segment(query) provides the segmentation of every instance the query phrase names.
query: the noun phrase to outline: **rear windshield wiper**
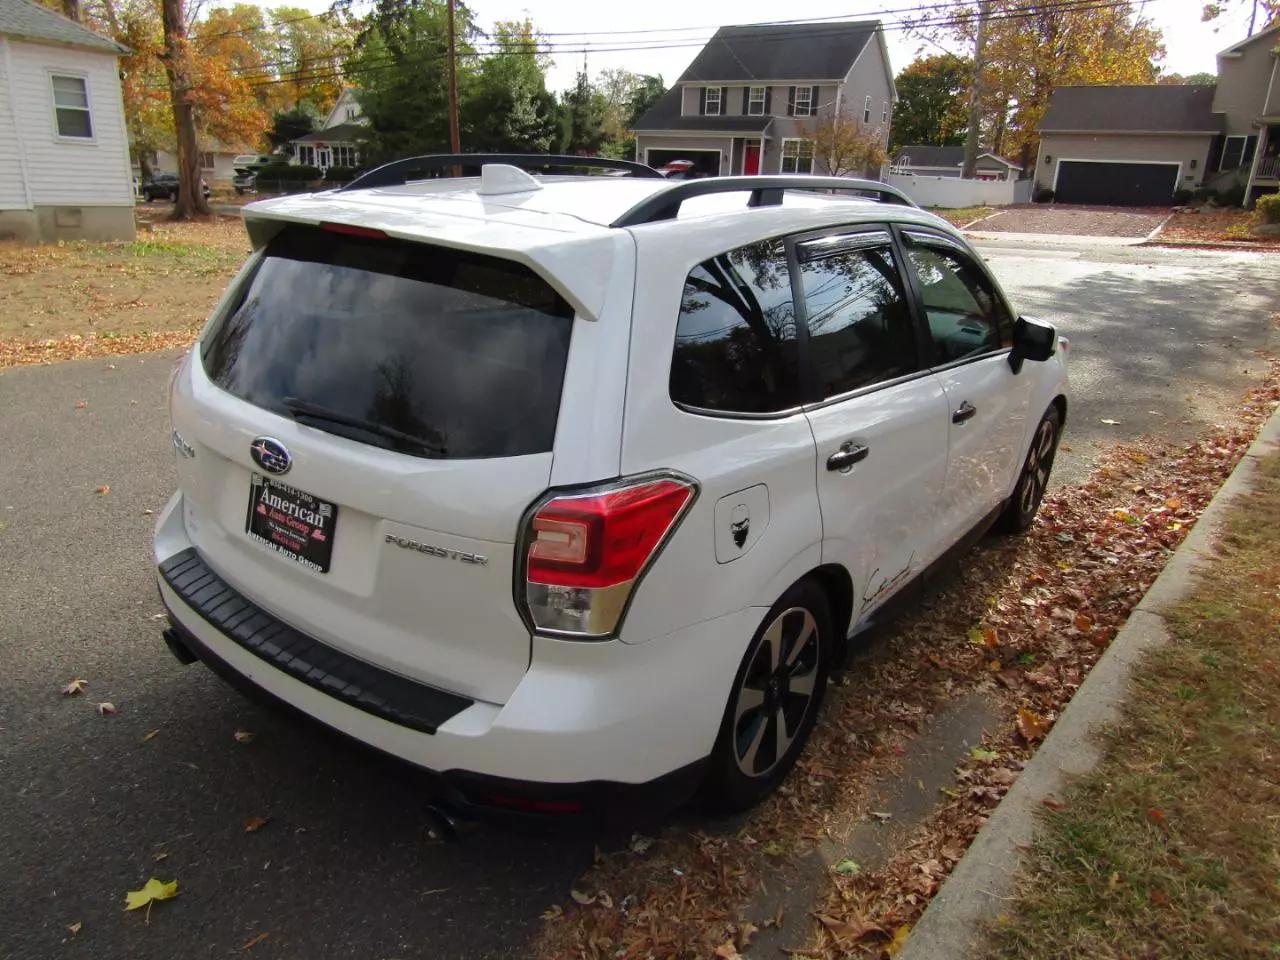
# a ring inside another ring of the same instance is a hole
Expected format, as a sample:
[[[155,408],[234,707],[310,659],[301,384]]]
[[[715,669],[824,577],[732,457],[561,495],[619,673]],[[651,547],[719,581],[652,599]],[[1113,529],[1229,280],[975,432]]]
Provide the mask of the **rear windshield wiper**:
[[[444,456],[447,451],[443,445],[435,444],[420,437],[397,429],[381,423],[354,416],[294,397],[284,397],[282,403],[295,418],[302,417],[330,422],[353,427],[412,447],[435,456]]]

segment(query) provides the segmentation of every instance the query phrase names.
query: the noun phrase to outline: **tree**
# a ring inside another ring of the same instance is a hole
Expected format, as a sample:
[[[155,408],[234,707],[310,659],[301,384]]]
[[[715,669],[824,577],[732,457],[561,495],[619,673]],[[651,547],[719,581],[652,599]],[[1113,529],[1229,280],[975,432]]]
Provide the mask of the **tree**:
[[[884,148],[885,135],[882,128],[865,125],[859,120],[842,113],[834,113],[813,119],[808,124],[808,137],[813,141],[815,162],[831,176],[863,175],[878,170],[888,157]]]
[[[1165,74],[1159,77],[1156,82],[1162,85],[1191,85],[1204,86],[1216,84],[1217,78],[1214,74],[1206,72],[1199,72],[1184,76],[1177,73]]]
[[[1259,23],[1265,27],[1273,23],[1280,15],[1280,0],[1243,0],[1250,8],[1250,17],[1247,36],[1252,37]],[[1209,22],[1222,15],[1230,0],[1206,2],[1202,10],[1201,22]],[[1263,14],[1259,22],[1259,13]]]
[[[279,95],[285,104],[311,103],[320,114],[328,113],[343,89],[342,64],[350,52],[353,36],[353,30],[333,13],[316,16],[299,7],[281,6],[268,11],[272,29],[270,36],[275,48]]]
[[[164,37],[163,59],[168,80],[177,141],[179,190],[172,219],[191,219],[196,215],[207,215],[211,212],[200,188],[199,163],[190,59],[182,0],[162,0],[162,21]]]
[[[551,59],[542,50],[540,38],[530,20],[498,22],[490,33],[491,41],[497,45],[498,52],[485,58],[472,79],[461,91],[461,118],[464,139],[470,150],[487,151],[549,152],[558,132],[555,97],[546,89],[545,74]]]
[[[212,8],[193,30],[192,47],[196,53],[189,64],[192,87],[188,98],[194,111],[199,145],[205,148],[217,144],[236,148],[247,147],[255,149],[262,141],[269,126],[273,100],[282,94],[276,85],[261,85],[261,81],[273,76],[274,44],[261,9],[251,4],[239,3],[230,8]]]
[[[963,142],[966,121],[965,98],[972,69],[971,61],[949,52],[915,60],[901,71],[895,81],[899,99],[894,109],[891,142],[894,147],[907,144],[958,145]]]
[[[609,138],[604,125],[606,109],[604,98],[592,84],[584,68],[578,74],[574,87],[561,96],[562,152],[581,155],[595,155]]]
[[[281,149],[293,141],[314,131],[317,127],[320,119],[314,107],[307,101],[302,101],[289,110],[275,113],[271,127],[267,133],[267,140],[273,149]]]
[[[633,92],[630,101],[630,111],[628,123],[628,130],[634,127],[639,118],[651,108],[667,91],[663,78],[659,75],[641,75],[639,83]]]

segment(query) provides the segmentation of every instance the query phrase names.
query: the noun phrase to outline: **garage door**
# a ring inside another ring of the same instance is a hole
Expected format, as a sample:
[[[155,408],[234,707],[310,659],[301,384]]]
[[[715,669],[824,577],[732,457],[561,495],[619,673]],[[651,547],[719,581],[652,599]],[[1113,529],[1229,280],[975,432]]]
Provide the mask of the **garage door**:
[[[1147,206],[1167,205],[1173,202],[1179,170],[1179,164],[1118,162],[1093,162],[1065,160],[1059,162],[1055,192],[1055,201],[1066,203]]]
[[[700,176],[716,176],[720,175],[721,153],[717,150],[657,149],[646,149],[646,165],[657,168],[677,160],[691,161],[694,165],[693,171]]]

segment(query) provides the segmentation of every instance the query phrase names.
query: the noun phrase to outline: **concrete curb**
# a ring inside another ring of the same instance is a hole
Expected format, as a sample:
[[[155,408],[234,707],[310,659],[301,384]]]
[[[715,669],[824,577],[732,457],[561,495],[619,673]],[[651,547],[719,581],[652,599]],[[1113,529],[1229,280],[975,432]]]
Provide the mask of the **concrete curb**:
[[[1211,558],[1220,526],[1232,500],[1253,488],[1259,457],[1280,449],[1280,409],[1272,414],[1247,452],[1089,674],[1025,769],[990,817],[912,931],[897,960],[968,960],[979,957],[984,943],[984,927],[1001,912],[1013,893],[1017,870],[1035,835],[1043,799],[1050,795],[1061,796],[1072,778],[1093,769],[1102,754],[1095,734],[1118,718],[1133,667],[1147,650],[1167,642],[1164,615],[1190,591],[1197,567]]]
[[[1007,241],[1017,241],[1024,244],[1044,246],[1068,246],[1085,243],[1093,247],[1128,247],[1141,245],[1146,242],[1145,235],[1125,237],[1064,234],[1051,234],[1026,232],[981,230],[973,231],[966,229],[962,231],[970,240]]]

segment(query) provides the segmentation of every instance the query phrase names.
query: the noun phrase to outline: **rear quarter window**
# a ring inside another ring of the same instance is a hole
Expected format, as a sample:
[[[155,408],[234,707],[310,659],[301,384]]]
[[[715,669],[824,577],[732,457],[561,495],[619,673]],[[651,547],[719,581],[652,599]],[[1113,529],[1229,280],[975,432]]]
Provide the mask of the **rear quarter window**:
[[[202,345],[203,368],[214,383],[247,402],[351,439],[418,455],[455,459],[525,455],[552,450],[573,318],[571,307],[536,273],[510,261],[423,244],[339,234],[315,228],[288,227],[269,243],[259,264],[206,335]],[[295,413],[301,405],[326,408],[352,425]]]

